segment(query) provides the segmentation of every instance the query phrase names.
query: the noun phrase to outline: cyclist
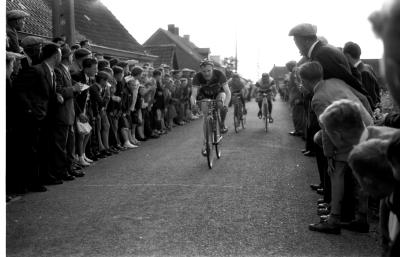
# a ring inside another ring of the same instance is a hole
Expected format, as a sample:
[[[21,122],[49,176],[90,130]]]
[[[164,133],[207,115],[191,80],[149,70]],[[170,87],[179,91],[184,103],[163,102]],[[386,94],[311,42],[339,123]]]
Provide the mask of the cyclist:
[[[268,93],[272,94],[268,97],[268,106],[269,118],[269,122],[273,123],[272,112],[272,99],[274,99],[277,89],[276,91],[275,81],[270,77],[268,73],[263,73],[261,78],[255,85],[258,90],[258,94],[257,101],[259,108],[258,116],[261,120],[262,116],[262,110],[261,112],[262,105],[263,93]]]
[[[221,122],[221,133],[226,133],[228,130],[225,125],[225,120],[228,109],[228,105],[230,101],[231,97],[231,93],[227,83],[226,77],[221,71],[214,69],[214,65],[211,60],[205,59],[200,64],[200,71],[194,77],[192,81],[192,92],[190,100],[193,107],[196,103],[196,100],[208,99],[221,100],[217,102],[220,110]],[[203,117],[207,117],[206,109],[201,111],[204,113]],[[205,147],[202,151],[204,155]]]
[[[234,73],[231,78],[231,79],[228,80],[228,84],[232,94],[239,94],[241,102],[242,102],[243,110],[243,114],[247,114],[247,111],[245,107],[245,101],[244,96],[246,92],[245,84],[246,86],[247,82],[236,73]]]

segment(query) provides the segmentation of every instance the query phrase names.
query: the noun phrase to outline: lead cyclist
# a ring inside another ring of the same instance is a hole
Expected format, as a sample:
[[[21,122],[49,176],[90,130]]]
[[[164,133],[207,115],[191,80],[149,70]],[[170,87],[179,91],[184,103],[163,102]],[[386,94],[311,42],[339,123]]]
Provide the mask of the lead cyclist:
[[[217,103],[220,110],[221,122],[221,133],[226,133],[228,130],[225,124],[225,120],[228,110],[228,105],[231,99],[231,92],[227,83],[227,79],[224,73],[214,68],[214,64],[211,60],[205,59],[200,64],[200,71],[194,77],[192,83],[192,93],[190,99],[191,105],[194,106],[196,105],[196,100],[209,99],[215,100],[219,100]],[[207,109],[203,109],[203,118],[207,117]],[[204,146],[202,152],[205,156],[205,148]],[[205,136],[205,131],[206,127],[204,126],[203,128]]]

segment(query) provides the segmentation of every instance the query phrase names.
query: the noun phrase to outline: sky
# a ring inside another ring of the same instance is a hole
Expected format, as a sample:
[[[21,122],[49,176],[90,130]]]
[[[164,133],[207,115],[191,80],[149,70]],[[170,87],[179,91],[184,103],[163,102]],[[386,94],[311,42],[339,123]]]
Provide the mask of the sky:
[[[238,71],[242,76],[254,80],[264,72],[269,72],[274,65],[283,66],[287,61],[300,59],[300,54],[288,32],[291,28],[300,23],[311,23],[317,25],[317,35],[325,37],[329,43],[335,46],[343,46],[346,42],[351,41],[358,43],[362,50],[362,58],[381,58],[383,51],[382,43],[373,34],[368,18],[371,13],[382,6],[384,0],[263,0],[230,1],[226,0],[206,0],[198,1],[188,0],[184,1],[174,0],[133,1],[123,0],[99,0],[108,7],[138,42],[142,44],[159,28],[167,29],[168,24],[175,24],[180,30],[180,35],[189,34],[191,41],[199,47],[207,47],[211,49],[211,55],[219,55],[223,57],[235,56],[235,39],[237,35],[238,53]]]

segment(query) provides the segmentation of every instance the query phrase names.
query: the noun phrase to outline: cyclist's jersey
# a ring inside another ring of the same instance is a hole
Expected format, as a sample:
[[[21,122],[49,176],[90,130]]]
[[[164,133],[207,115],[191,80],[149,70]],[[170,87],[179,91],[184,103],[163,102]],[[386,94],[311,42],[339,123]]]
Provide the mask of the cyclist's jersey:
[[[245,87],[246,82],[241,78],[239,80],[235,80],[231,78],[231,79],[228,80],[228,84],[230,88],[232,93],[240,93]]]
[[[269,93],[274,91],[275,89],[275,81],[271,78],[269,78],[269,81],[265,82],[261,79],[257,82],[255,86],[259,89],[259,93],[261,92],[265,92]]]
[[[213,73],[212,78],[208,81],[207,82],[201,72],[197,73],[194,77],[192,83],[193,87],[197,87],[199,88],[198,93],[198,99],[202,99],[206,98],[211,99],[216,99],[219,93],[224,92],[222,85],[226,83],[226,77],[221,71],[213,69]]]

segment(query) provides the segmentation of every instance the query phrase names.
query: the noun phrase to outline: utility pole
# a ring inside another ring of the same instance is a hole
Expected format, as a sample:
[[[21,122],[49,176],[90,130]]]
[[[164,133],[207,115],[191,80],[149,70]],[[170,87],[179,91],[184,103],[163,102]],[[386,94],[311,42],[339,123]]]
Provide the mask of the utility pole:
[[[238,43],[237,38],[237,26],[235,29],[235,70],[237,74],[238,72],[238,58],[237,47]]]
[[[53,30],[52,28],[53,37],[58,37],[63,35],[67,38],[67,42],[70,46],[75,43],[75,27],[74,4],[74,0],[52,0],[52,22]]]

